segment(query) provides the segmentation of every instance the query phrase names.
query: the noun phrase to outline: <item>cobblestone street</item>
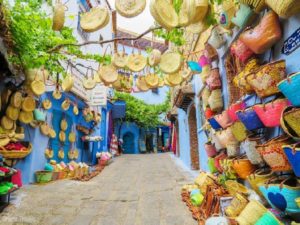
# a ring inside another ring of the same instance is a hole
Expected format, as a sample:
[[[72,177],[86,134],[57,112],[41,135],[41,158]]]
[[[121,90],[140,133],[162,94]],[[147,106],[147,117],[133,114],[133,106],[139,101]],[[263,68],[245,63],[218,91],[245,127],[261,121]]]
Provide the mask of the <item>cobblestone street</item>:
[[[83,182],[67,180],[59,181],[46,185],[33,185],[24,187],[13,195],[12,203],[0,216],[0,225],[25,224],[50,225],[55,224],[62,225],[66,224],[79,225],[189,225],[196,225],[197,223],[193,219],[185,204],[181,202],[180,189],[182,185],[188,183],[191,179],[188,173],[176,165],[170,154],[153,154],[149,155],[124,155],[118,158],[99,175],[88,182]]]

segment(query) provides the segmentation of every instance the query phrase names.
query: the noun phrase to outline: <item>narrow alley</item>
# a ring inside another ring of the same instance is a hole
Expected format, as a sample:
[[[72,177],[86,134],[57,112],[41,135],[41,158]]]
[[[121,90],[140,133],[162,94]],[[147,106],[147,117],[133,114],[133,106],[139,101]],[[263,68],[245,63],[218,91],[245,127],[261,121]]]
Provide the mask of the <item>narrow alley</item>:
[[[175,163],[170,154],[152,154],[150,155],[124,155],[116,159],[115,162],[105,168],[101,174],[88,182],[84,182],[68,180],[57,181],[46,185],[33,185],[25,187],[19,191],[17,196],[22,199],[12,199],[12,204],[0,215],[0,225],[22,224],[39,225],[52,225],[56,224],[61,225],[111,225],[196,225],[197,223],[191,216],[185,204],[181,201],[180,194],[180,190],[183,184],[188,183],[191,179],[190,175],[178,166]]]

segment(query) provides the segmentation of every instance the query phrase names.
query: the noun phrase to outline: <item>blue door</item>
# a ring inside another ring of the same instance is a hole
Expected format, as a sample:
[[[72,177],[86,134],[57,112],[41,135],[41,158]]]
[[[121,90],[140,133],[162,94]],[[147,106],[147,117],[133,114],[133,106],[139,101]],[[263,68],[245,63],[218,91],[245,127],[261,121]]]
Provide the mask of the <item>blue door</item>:
[[[123,146],[124,154],[133,154],[135,153],[134,144],[134,134],[132,132],[128,132],[123,135]]]

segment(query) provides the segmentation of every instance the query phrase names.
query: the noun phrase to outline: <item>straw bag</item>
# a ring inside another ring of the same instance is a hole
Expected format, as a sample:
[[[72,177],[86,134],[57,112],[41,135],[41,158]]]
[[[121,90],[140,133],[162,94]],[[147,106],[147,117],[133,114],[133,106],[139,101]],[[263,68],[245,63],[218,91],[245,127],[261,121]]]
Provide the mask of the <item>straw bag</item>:
[[[212,117],[208,119],[208,121],[210,125],[214,130],[218,130],[222,128],[220,124],[216,121],[214,117]]]
[[[60,159],[64,159],[65,156],[63,148],[62,150],[61,148],[58,152],[58,158]]]
[[[103,7],[96,7],[94,8],[93,8],[88,12],[81,14],[80,23],[81,28],[86,32],[93,32],[98,30],[104,27],[108,24],[109,20],[109,14],[107,9]]]
[[[18,92],[13,93],[10,100],[10,105],[16,108],[20,108],[21,107],[23,96],[22,98],[22,93],[17,91]]]
[[[275,215],[274,216],[272,212],[267,212],[254,224],[257,225],[283,225],[283,223],[279,221]]]
[[[254,58],[254,59],[249,60],[244,69],[238,75],[234,77],[233,81],[234,85],[242,91],[247,94],[252,94],[254,91],[253,87],[251,86],[250,85],[246,79],[247,76],[253,72],[260,68],[259,67],[258,60]]]
[[[245,179],[256,170],[256,167],[252,164],[251,163],[249,159],[245,158],[243,158],[239,159],[233,160],[233,164],[232,166],[235,171],[240,179]]]
[[[219,153],[216,157],[215,155],[214,161],[215,159],[215,166],[221,174],[222,172],[223,174],[223,168],[221,163],[222,161],[223,160],[227,158],[227,156],[225,152],[223,152]]]
[[[200,173],[197,178],[196,178],[194,183],[199,186],[199,188],[202,194],[205,194],[206,192],[206,190],[207,186],[211,185],[215,183],[215,177],[212,175],[208,173],[202,172],[200,172]]]
[[[52,97],[57,100],[61,99],[62,95],[62,94],[59,90],[58,85],[54,91],[53,90]]]
[[[296,178],[294,177],[274,177],[260,184],[259,187],[260,190],[263,194],[265,198],[268,202],[273,208],[276,208],[282,211],[289,210],[299,210],[298,206],[295,201],[299,196],[300,198],[300,186]]]
[[[240,36],[240,40],[255,53],[257,54],[261,54],[265,52],[269,49],[281,39],[282,35],[282,33],[279,21],[278,15],[276,14],[272,11],[270,11],[264,16],[260,22],[255,28],[244,31]]]
[[[209,4],[208,0],[190,0],[188,1],[190,12],[189,10],[189,15],[190,21],[191,23],[195,23],[202,22],[204,19],[208,11]]]
[[[227,208],[226,206],[225,212],[226,216],[231,217],[237,217],[247,205],[249,201],[248,200],[244,195],[237,193],[234,197],[229,206]]]
[[[256,200],[251,200],[247,205],[236,219],[236,220],[239,224],[240,225],[251,225],[256,223],[267,211],[267,210],[261,203]]]
[[[221,160],[220,159],[220,164],[223,170],[223,174],[226,178],[227,180],[232,179],[237,179],[237,176],[233,168],[232,169],[232,164],[233,160],[229,158],[225,158]]]
[[[293,135],[300,138],[300,110],[299,108],[290,107],[286,109],[285,109],[282,115],[282,120],[287,123],[289,129],[290,127],[292,130],[296,135]],[[281,127],[287,127],[285,125]],[[285,128],[284,130],[286,130]],[[289,131],[288,133],[290,133]]]
[[[275,100],[265,104],[258,104],[253,106],[253,108],[256,113],[260,119],[266,127],[276,127],[280,125],[280,120],[283,110],[289,105],[289,101],[286,99],[277,99]]]
[[[79,114],[79,110],[77,104],[74,104],[73,107],[73,111],[74,115],[78,115]]]
[[[45,110],[49,110],[52,106],[52,102],[48,99],[46,99],[42,101],[42,106]]]
[[[222,110],[223,108],[223,102],[222,93],[221,89],[216,89],[218,90],[213,90],[211,93],[211,94],[208,99],[208,103],[210,107],[213,111],[218,112]]]
[[[12,106],[8,106],[6,110],[6,116],[10,119],[14,121],[18,120],[20,109],[18,108],[16,108]]]
[[[265,126],[263,124],[252,107],[246,109],[241,111],[237,111],[236,113],[240,121],[245,125],[246,129],[250,131],[262,128]]]
[[[46,88],[44,81],[37,79],[35,79],[35,80],[31,82],[31,86],[30,86],[33,93],[38,96],[42,95],[44,92],[45,94]]]
[[[246,63],[254,54],[254,52],[249,48],[239,39],[233,43],[230,48],[230,50],[231,54],[237,57],[241,62]]]
[[[294,172],[297,177],[300,177],[300,162],[299,164],[300,156],[300,152],[299,143],[296,144],[288,145],[286,145],[282,146],[282,147],[284,151],[286,156],[287,156],[288,160],[292,167]]]
[[[296,0],[287,0],[283,1],[277,0],[265,0],[267,5],[281,17],[284,18],[288,18],[300,12],[300,6],[298,1]]]
[[[215,120],[219,123],[222,128],[225,129],[231,125],[232,123],[232,122],[228,114],[228,111],[226,110],[225,109],[222,113],[214,116]]]
[[[135,17],[143,12],[146,6],[146,0],[116,0],[115,3],[115,7],[118,13],[124,17],[129,18]]]
[[[66,140],[66,135],[64,131],[60,131],[59,134],[59,138],[60,142],[65,142]]]
[[[285,60],[280,60],[265,65],[263,66],[255,73],[250,74],[246,77],[247,81],[252,87],[260,98],[263,98],[279,93],[279,90],[277,86],[278,83],[285,78],[286,74],[286,67]]]
[[[93,72],[90,77],[89,74],[89,70],[93,71],[92,70],[91,68],[88,68],[86,74],[86,76],[83,81],[83,87],[87,90],[91,90],[95,88],[96,84],[96,82],[93,76]]]
[[[211,130],[210,133],[211,138],[211,142],[213,143],[217,150],[217,151],[221,151],[220,150],[225,148],[226,147],[222,145],[216,135],[216,132],[213,130]]]
[[[73,125],[72,130],[72,132],[70,132],[68,138],[69,142],[74,143],[76,141],[76,137],[75,128]]]
[[[70,107],[70,101],[71,100],[67,99],[63,101],[61,105],[61,108],[65,111],[67,111]]]
[[[283,135],[272,139],[268,141],[262,145],[258,145],[257,148],[266,163],[271,167],[272,171],[288,171],[292,169],[286,156],[283,151],[282,146],[287,145],[291,143],[291,139],[288,137]]]
[[[263,138],[260,136],[248,136],[246,140],[242,142],[240,147],[241,151],[241,152],[246,153],[248,159],[249,159],[252,164],[256,165],[263,164],[264,162],[259,152],[256,147],[258,146],[256,145],[261,145],[263,141]]]
[[[157,74],[153,74],[151,73],[145,76],[145,81],[148,87],[153,88],[157,88],[159,83],[159,78]]]
[[[161,60],[159,64],[160,69],[165,73],[169,74],[178,72],[180,69],[182,65],[182,61],[183,62],[180,54],[179,53],[171,52],[166,52],[161,56]]]
[[[123,52],[116,51],[113,56],[112,59],[112,63],[115,67],[119,68],[123,68],[127,65],[128,61],[128,56],[126,52],[125,53],[125,48],[123,44]]]
[[[212,30],[209,38],[207,42],[213,47],[216,49],[220,49],[226,42],[226,41],[223,36],[223,34],[219,28],[217,27],[219,26],[215,26]]]
[[[211,72],[211,67],[210,65],[206,65],[202,67],[202,71],[200,75],[202,83],[205,84],[206,84],[206,81],[209,76],[210,76]]]
[[[49,131],[49,135],[48,136],[53,139],[56,138],[56,133],[54,129],[52,128],[50,128]]]
[[[36,104],[35,100],[32,96],[28,96],[23,99],[22,105],[21,107],[23,111],[28,112],[33,112],[36,106]]]
[[[25,123],[23,124],[28,124],[32,122],[34,119],[33,112],[20,111],[19,118],[18,118],[20,122]]]
[[[101,65],[98,70],[98,74],[99,74],[101,80],[107,85],[112,84],[117,81],[118,77],[118,73],[115,66],[111,65]]]
[[[246,26],[249,20],[253,14],[253,12],[251,8],[248,5],[244,4],[240,4],[239,10],[236,12],[235,16],[231,19],[232,23],[233,23],[240,28],[242,28]]]
[[[210,74],[208,78],[206,79],[206,83],[209,89],[212,91],[212,90],[221,89],[222,85],[221,76],[220,78],[219,68],[216,68],[212,69]]]
[[[39,127],[40,127],[40,130],[43,135],[48,136],[49,134],[50,127],[49,126],[46,122],[42,122],[44,123],[41,123]]]
[[[266,181],[273,177],[274,177],[274,173],[269,169],[259,169],[247,177],[247,179],[252,188],[258,195],[262,196],[262,194],[259,189],[259,185],[264,183]]]
[[[148,58],[148,62],[150,66],[155,66],[159,64],[161,59],[161,54],[160,50],[156,49],[153,49],[149,55]]]
[[[44,153],[46,158],[48,159],[52,159],[54,156],[54,151],[52,149],[48,148],[44,151],[46,152]]]
[[[134,53],[134,50],[133,50],[131,55],[129,55],[128,59],[127,66],[131,71],[136,72],[142,71],[146,66],[147,64],[147,58],[145,57],[141,54],[141,51],[140,48],[137,54]]]
[[[237,194],[247,195],[249,194],[249,190],[243,185],[234,180],[228,180],[224,182],[226,183],[225,184],[226,188],[228,191],[230,195],[235,196]]]
[[[68,124],[66,119],[62,119],[60,123],[60,128],[62,131],[66,131],[68,127]]]
[[[204,147],[207,155],[209,157],[215,157],[213,156],[217,155],[217,150],[215,146],[215,145],[210,142],[207,142]]]
[[[260,13],[266,6],[265,4],[265,0],[254,0],[256,1],[250,0],[239,0],[239,2],[246,4],[252,7],[253,9],[256,13]]]
[[[211,94],[211,91],[206,87],[208,86],[205,86],[202,93],[201,97],[202,97],[203,106],[206,107],[209,105],[208,101]]]
[[[70,91],[72,88],[74,84],[74,80],[72,74],[72,66],[69,72],[67,67],[67,74],[65,78],[63,80],[61,86],[63,91],[66,92]]]
[[[236,122],[232,124],[231,128],[233,135],[236,139],[236,140],[240,142],[244,141],[247,137],[247,135],[248,133],[246,128],[242,122],[238,121],[236,121]]]
[[[289,74],[287,78],[283,80],[277,85],[280,91],[291,101],[292,105],[296,106],[300,106],[300,97],[299,99],[300,91],[299,87],[300,83],[300,72],[295,73]]]
[[[144,92],[149,90],[149,88],[145,80],[145,77],[143,76],[139,76],[137,80],[136,81],[136,85],[138,88],[140,90]]]
[[[178,26],[179,20],[178,16],[172,4],[167,0],[151,0],[150,5],[150,12],[155,21],[164,28],[168,30],[170,30]]]
[[[62,4],[60,0],[56,0],[56,3],[54,7],[53,14],[53,20],[52,29],[55,31],[60,31],[64,26],[65,18],[65,14],[66,6]]]

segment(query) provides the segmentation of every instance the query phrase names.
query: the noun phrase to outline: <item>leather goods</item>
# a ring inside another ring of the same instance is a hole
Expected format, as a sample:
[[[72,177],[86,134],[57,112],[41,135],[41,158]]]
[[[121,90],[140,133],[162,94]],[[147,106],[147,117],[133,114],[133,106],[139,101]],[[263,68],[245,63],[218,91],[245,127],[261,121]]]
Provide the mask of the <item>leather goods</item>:
[[[240,35],[240,40],[255,53],[257,54],[261,54],[265,52],[281,39],[282,35],[282,33],[280,25],[278,16],[275,12],[271,11],[264,16],[260,22],[255,28],[247,30]]]

